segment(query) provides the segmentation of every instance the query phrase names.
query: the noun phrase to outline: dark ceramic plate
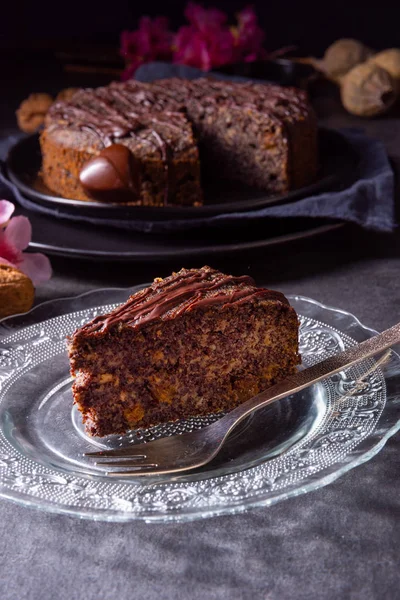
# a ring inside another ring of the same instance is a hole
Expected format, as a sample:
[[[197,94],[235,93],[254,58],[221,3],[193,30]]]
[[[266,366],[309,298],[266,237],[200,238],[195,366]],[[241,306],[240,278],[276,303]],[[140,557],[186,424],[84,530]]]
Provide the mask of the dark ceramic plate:
[[[316,75],[316,71],[311,65],[284,58],[278,58],[274,60],[258,61],[232,64],[216,69],[216,72],[232,76],[236,76],[273,82],[283,86],[292,86],[300,88],[307,88],[308,81]]]
[[[295,59],[281,58],[269,60],[260,60],[252,62],[236,63],[215,68],[207,75],[213,78],[234,80],[253,79],[285,86],[291,86],[301,88],[308,88],[308,83],[319,75],[313,66]],[[158,79],[177,77],[187,79],[193,79],[204,76],[204,72],[196,68],[185,65],[157,61],[151,63],[147,63],[140,66],[135,73],[135,79],[144,82],[152,82]]]
[[[229,213],[259,209],[264,207],[287,203],[326,191],[342,185],[354,168],[357,158],[347,140],[340,133],[322,128],[319,133],[319,159],[320,167],[318,177],[313,184],[280,196],[268,196],[262,191],[243,185],[226,181],[211,182],[204,179],[205,205],[200,207],[178,207],[170,206],[158,208],[94,202],[88,202],[58,197],[47,189],[40,177],[41,157],[38,135],[29,136],[20,141],[10,150],[7,160],[8,176],[24,196],[45,207],[61,210],[66,215],[111,218],[120,218],[136,220],[161,221],[177,219],[181,220],[206,217]]]
[[[50,217],[34,212],[30,212],[18,207],[18,213],[29,216],[33,230],[33,238],[30,246],[31,250],[44,252],[50,255],[59,255],[64,257],[106,261],[156,262],[180,259],[197,259],[231,256],[289,243],[300,239],[323,234],[341,227],[344,224],[320,219],[316,220],[292,219],[274,223],[268,231],[263,227],[239,228],[231,230],[220,229],[213,234],[209,231],[203,232],[190,232],[190,236],[184,233],[171,235],[153,234],[126,231],[110,227],[102,227]]]

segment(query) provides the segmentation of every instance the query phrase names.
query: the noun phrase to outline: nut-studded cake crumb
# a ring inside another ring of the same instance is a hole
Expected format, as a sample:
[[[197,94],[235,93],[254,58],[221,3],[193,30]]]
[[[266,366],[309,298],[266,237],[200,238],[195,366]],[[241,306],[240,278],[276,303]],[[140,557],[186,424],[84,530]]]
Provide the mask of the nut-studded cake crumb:
[[[74,400],[82,414],[88,432],[93,435],[102,436],[188,417],[229,410],[292,373],[300,361],[298,350],[298,321],[296,313],[282,293],[256,287],[251,277],[228,276],[208,267],[198,269],[182,270],[132,295],[127,302],[109,314],[98,317],[75,332],[69,341],[71,372],[75,379],[73,385]]]

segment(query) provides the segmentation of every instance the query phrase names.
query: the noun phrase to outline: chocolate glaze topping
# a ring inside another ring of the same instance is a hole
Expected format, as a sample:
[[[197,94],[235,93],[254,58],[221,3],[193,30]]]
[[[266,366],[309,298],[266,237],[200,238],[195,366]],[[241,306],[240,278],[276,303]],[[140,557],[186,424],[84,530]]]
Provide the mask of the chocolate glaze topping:
[[[95,133],[105,146],[110,145],[118,139],[137,135],[140,131],[142,139],[154,144],[151,139],[155,124],[161,123],[164,127],[178,129],[181,113],[171,111],[167,113],[159,112],[151,105],[137,102],[137,95],[127,93],[122,87],[111,86],[94,90],[90,89],[78,91],[69,102],[57,102],[51,108],[50,115],[72,128],[80,130],[89,130]]]
[[[287,300],[284,295],[278,292],[256,287],[252,278],[248,276],[242,276],[238,277],[225,275],[209,267],[196,270],[189,270],[183,269],[178,273],[160,281],[156,281],[150,286],[131,296],[127,302],[107,315],[99,316],[80,329],[86,333],[101,335],[122,323],[136,329],[157,319],[168,320],[198,308],[204,309],[210,306],[239,304],[255,296],[260,296],[268,300],[274,300],[288,305]]]

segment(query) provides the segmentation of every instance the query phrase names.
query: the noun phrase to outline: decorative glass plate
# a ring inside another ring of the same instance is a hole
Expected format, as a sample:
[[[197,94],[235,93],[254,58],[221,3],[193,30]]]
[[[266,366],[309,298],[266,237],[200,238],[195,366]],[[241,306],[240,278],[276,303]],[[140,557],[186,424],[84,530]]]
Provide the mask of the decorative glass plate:
[[[243,511],[253,507],[264,506],[326,485],[350,469],[373,457],[400,427],[400,358],[394,351],[383,365],[370,359],[257,413],[236,429],[218,456],[207,466],[180,476],[136,477],[119,479],[107,477],[104,470],[82,454],[93,449],[123,446],[204,426],[219,416],[196,418],[107,438],[90,438],[84,432],[79,414],[72,405],[71,383],[66,352],[66,337],[78,326],[124,301],[132,290],[108,289],[88,293],[79,297],[46,302],[26,314],[0,322],[0,496],[28,506],[99,520],[122,521],[141,519],[148,521],[181,521]],[[305,297],[293,296],[289,298],[301,318],[300,347],[304,366],[308,366],[369,337],[376,332],[365,327],[351,314],[325,306]]]

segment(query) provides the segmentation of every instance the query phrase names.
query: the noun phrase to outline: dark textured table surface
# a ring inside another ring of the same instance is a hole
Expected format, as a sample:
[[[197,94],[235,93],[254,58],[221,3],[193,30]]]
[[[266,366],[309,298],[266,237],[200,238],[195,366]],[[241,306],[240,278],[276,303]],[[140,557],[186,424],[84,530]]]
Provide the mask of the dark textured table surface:
[[[374,459],[351,471],[327,487],[267,508],[254,509],[247,513],[182,524],[150,525],[140,522],[122,524],[84,521],[69,516],[48,514],[0,500],[0,598],[6,600],[82,600],[100,600],[112,598],[181,599],[310,599],[394,599],[400,597],[399,550],[400,542],[400,435],[395,435]],[[242,255],[228,260],[214,260],[213,265],[231,272],[252,274],[258,283],[290,293],[299,293],[354,313],[368,326],[381,330],[400,320],[400,235],[379,236],[349,228],[326,236],[253,254]],[[51,281],[37,290],[37,302],[77,294],[100,287],[128,286],[168,274],[171,270],[190,265],[183,258],[175,263],[152,265],[108,265],[53,259],[54,275]],[[323,122],[330,126],[360,126],[385,142],[397,173],[400,168],[400,120],[397,115],[371,121],[346,117],[334,96],[316,98],[316,106]],[[4,129],[13,130],[9,108],[3,100],[1,120]]]

